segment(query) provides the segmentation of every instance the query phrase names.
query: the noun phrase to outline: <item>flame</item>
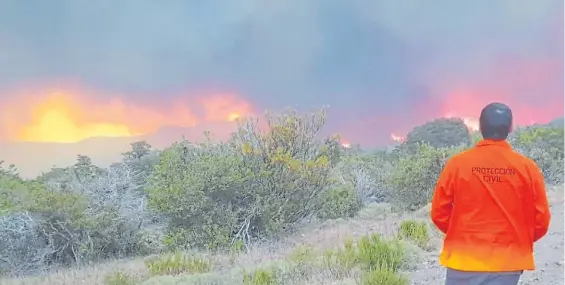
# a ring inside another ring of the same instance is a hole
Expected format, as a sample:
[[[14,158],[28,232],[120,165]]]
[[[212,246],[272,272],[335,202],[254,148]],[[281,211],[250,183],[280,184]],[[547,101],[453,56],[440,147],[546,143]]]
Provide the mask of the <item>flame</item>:
[[[333,136],[333,138],[338,140],[340,144],[343,148],[351,148],[351,143],[347,140],[342,138],[342,136],[338,134],[337,134]]]
[[[404,136],[400,136],[393,133],[391,133],[390,136],[391,140],[395,142],[403,142],[405,141],[405,137]]]
[[[454,113],[453,112],[449,112],[443,117],[448,118],[458,118],[462,119],[464,123],[470,131],[478,131],[479,129],[479,121],[477,118],[471,117],[462,117],[454,115]]]
[[[241,100],[237,101],[233,99],[230,95],[225,94],[213,97],[204,98],[198,101],[205,111],[205,121],[234,121],[242,117],[242,114],[249,114],[251,109],[250,105],[246,102]],[[231,98],[233,100],[227,100]]]
[[[234,121],[235,121],[242,117],[241,116],[240,114],[236,112],[233,112],[229,114],[227,120],[231,122]]]
[[[471,132],[472,131],[478,131],[479,129],[479,120],[477,119],[465,117],[463,118],[462,118],[465,124]]]
[[[99,122],[79,123],[77,119],[80,115],[79,111],[82,107],[71,101],[69,97],[61,93],[54,93],[46,98],[44,102],[31,109],[33,123],[24,126],[18,131],[17,136],[18,140],[29,141],[76,142],[91,137],[120,137],[137,135],[129,127],[123,124],[107,122]]]
[[[15,96],[18,100],[3,105],[7,106],[1,110],[0,125],[5,131],[4,138],[17,141],[58,142],[69,143],[95,137],[127,137],[147,134],[156,131],[162,127],[170,126],[193,127],[199,124],[210,122],[231,122],[253,113],[251,105],[232,94],[220,94],[198,97],[194,100],[171,100],[171,107],[151,107],[127,102],[119,96],[108,97],[77,90],[57,90],[37,92]],[[202,112],[200,116],[196,115],[198,111]],[[95,98],[110,98],[105,100]]]
[[[470,131],[478,131],[479,129],[479,123],[478,119],[473,118],[469,117],[464,117],[460,119],[462,119],[464,123]],[[403,142],[406,140],[405,136],[396,134],[397,133],[391,133],[390,135],[390,139],[394,142]],[[443,117],[448,118],[452,118],[457,116],[454,116],[450,113]]]

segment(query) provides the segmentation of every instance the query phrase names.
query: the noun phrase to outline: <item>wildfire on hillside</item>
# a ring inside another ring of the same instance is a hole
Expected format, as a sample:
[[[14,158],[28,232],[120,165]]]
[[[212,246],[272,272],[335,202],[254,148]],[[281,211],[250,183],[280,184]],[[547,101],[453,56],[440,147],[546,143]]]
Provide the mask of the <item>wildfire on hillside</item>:
[[[252,105],[232,94],[214,94],[206,96],[197,96],[192,99],[180,100],[175,101],[169,108],[160,109],[147,105],[136,105],[116,97],[106,100],[95,98],[105,98],[77,90],[51,90],[53,91],[37,92],[22,94],[20,100],[14,101],[2,110],[3,116],[1,123],[4,130],[3,138],[16,141],[53,142],[71,143],[94,137],[125,137],[148,134],[156,131],[160,128],[169,126],[192,127],[202,123],[230,122],[253,113]]]
[[[93,92],[79,88],[62,88],[58,89],[36,89],[32,91],[3,94],[0,109],[0,139],[15,141],[56,142],[71,143],[94,137],[127,137],[150,134],[164,127],[186,127],[207,126],[211,123],[231,122],[255,114],[256,108],[255,104],[234,93],[212,93],[200,95],[169,97],[156,103],[155,96],[144,105],[143,100],[132,100],[124,96]],[[463,92],[459,91],[445,97],[438,106],[430,108],[433,112],[415,112],[403,121],[392,118],[376,120],[376,128],[389,127],[377,141],[387,140],[392,143],[404,142],[411,126],[424,123],[434,117],[460,117],[471,131],[479,130],[478,114],[483,106],[491,101],[486,98],[499,98],[504,102],[509,102],[516,114],[515,118],[518,125],[550,120],[564,113],[558,104],[553,104],[551,110],[534,107],[524,103],[512,105],[513,99],[507,96],[492,96],[487,92]],[[365,132],[367,127],[362,120],[354,123],[347,122],[341,129],[332,130],[345,135],[349,140],[340,140],[343,147],[348,148],[366,138]],[[387,125],[389,120],[399,122],[403,127]],[[212,129],[212,134],[219,130]],[[392,130],[387,139],[386,134]],[[475,96],[483,93],[488,95]]]

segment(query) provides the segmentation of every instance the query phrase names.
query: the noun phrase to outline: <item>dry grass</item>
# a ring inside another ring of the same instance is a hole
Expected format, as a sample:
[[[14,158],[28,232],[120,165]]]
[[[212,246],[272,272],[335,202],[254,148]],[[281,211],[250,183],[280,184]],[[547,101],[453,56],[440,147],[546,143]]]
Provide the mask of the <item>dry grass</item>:
[[[213,284],[233,284],[252,285],[277,284],[269,282],[270,278],[286,276],[284,284],[342,284],[403,284],[389,278],[395,278],[386,272],[374,271],[370,274],[365,274],[354,268],[349,271],[343,269],[344,265],[336,266],[311,266],[337,257],[328,258],[328,255],[335,254],[336,249],[343,248],[348,240],[355,240],[377,233],[389,238],[398,235],[412,241],[413,246],[408,245],[408,264],[416,264],[434,252],[424,252],[415,245],[429,249],[439,249],[442,235],[431,225],[429,235],[423,228],[429,221],[429,205],[409,215],[401,215],[394,212],[387,204],[374,204],[362,210],[355,218],[347,220],[340,219],[328,221],[320,224],[310,224],[294,235],[280,242],[255,246],[247,253],[209,253],[185,252],[181,255],[143,257],[127,260],[117,260],[85,267],[55,271],[36,277],[0,279],[0,285],[72,285],[83,284],[102,285]],[[550,205],[563,204],[563,186],[553,186],[548,188]],[[253,280],[251,274],[259,278]],[[366,278],[372,278],[369,283]]]
[[[269,278],[286,279],[284,284],[357,284],[361,282],[369,284],[381,284],[365,282],[363,278],[372,278],[376,280],[391,278],[385,273],[373,272],[371,276],[365,276],[358,270],[345,271],[329,266],[313,266],[313,264],[323,263],[324,256],[344,245],[349,240],[355,240],[378,233],[385,238],[391,238],[396,235],[401,219],[399,215],[392,212],[386,205],[376,204],[363,209],[356,218],[348,220],[338,219],[319,224],[310,224],[291,237],[280,242],[256,246],[246,253],[204,253],[188,252],[165,256],[142,257],[129,260],[117,260],[101,264],[96,264],[81,268],[67,269],[47,273],[41,276],[0,280],[1,285],[68,285],[84,284],[95,285],[208,284],[276,284],[269,282]],[[414,246],[409,248],[407,257],[409,261],[416,257],[418,249]],[[246,278],[251,272],[263,280],[258,281]]]

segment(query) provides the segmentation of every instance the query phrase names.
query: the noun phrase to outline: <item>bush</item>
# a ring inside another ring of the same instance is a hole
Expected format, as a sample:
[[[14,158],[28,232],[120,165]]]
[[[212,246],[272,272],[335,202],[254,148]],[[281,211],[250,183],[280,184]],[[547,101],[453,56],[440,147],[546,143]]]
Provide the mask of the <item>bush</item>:
[[[558,127],[551,125],[536,125],[517,129],[510,135],[509,140],[515,149],[536,162],[540,168],[547,182],[553,184],[563,183],[564,171],[564,158],[565,136],[563,127]]]
[[[150,181],[148,190],[150,207],[169,221],[168,230],[172,246],[205,247],[209,248],[224,247],[239,239],[248,244],[250,240],[273,237],[292,229],[299,223],[319,210],[321,198],[328,190],[330,171],[340,152],[338,143],[332,140],[320,141],[315,137],[325,122],[325,111],[300,116],[290,110],[281,114],[267,117],[268,131],[260,131],[256,121],[244,121],[227,144],[216,144],[209,142],[194,146],[187,142],[179,143],[164,151],[161,161]]]
[[[4,262],[0,262],[0,270],[10,275],[23,275],[45,270],[52,265],[71,265],[94,261],[111,257],[121,257],[145,252],[140,241],[143,233],[140,229],[144,216],[145,207],[144,198],[134,185],[129,184],[133,179],[130,171],[124,167],[115,167],[107,171],[91,164],[89,157],[79,156],[75,165],[65,169],[54,169],[35,180],[24,181],[11,171],[3,171],[0,177],[0,196],[4,197],[0,210],[0,222],[5,226],[0,229],[3,242],[0,246],[0,252],[10,257]]]
[[[129,184],[134,180],[132,173],[129,169],[115,167],[108,170],[103,170],[96,167],[88,160],[80,156],[76,164],[68,169],[61,170],[58,175],[45,181],[48,196],[36,196],[43,199],[39,206],[44,208],[31,209],[37,213],[43,213],[44,219],[50,224],[48,228],[59,231],[51,234],[58,236],[55,247],[66,251],[58,253],[56,263],[70,264],[87,262],[110,258],[118,258],[134,255],[145,251],[141,242],[143,232],[140,229],[145,219],[144,211],[145,197],[137,190],[138,186]]]
[[[394,189],[391,195],[391,201],[397,206],[403,209],[414,211],[429,203],[432,197],[437,180],[447,161],[450,157],[464,149],[463,147],[434,148],[428,145],[420,144],[414,153],[406,156],[399,159],[394,170],[388,178],[388,182],[391,189]]]
[[[345,185],[330,188],[325,194],[321,203],[321,208],[317,215],[320,219],[333,219],[345,217],[353,217],[361,207],[362,205],[352,187],[349,188]]]
[[[390,271],[395,273],[398,272],[405,263],[405,250],[401,244],[397,240],[387,241],[377,234],[367,236],[363,236],[355,243],[351,240],[346,241],[344,248],[336,251],[327,251],[324,255],[324,262],[327,266],[332,267],[336,265],[343,270],[350,270],[355,267],[358,266],[367,271],[382,270]]]
[[[417,149],[417,145],[422,144],[426,144],[434,148],[441,148],[459,146],[463,145],[468,146],[472,144],[471,136],[468,128],[462,119],[458,118],[440,118],[416,127],[406,136],[406,140],[403,146],[411,150]]]
[[[427,248],[428,244],[430,240],[430,236],[428,230],[428,224],[422,221],[408,220],[403,220],[400,225],[398,234],[400,238],[409,240],[413,242],[417,245],[422,248]]]
[[[168,222],[166,244],[172,249],[178,248],[187,249],[194,247],[214,248],[223,245],[229,244],[232,232],[237,232],[239,208],[236,204],[232,205],[232,201],[240,197],[240,187],[244,178],[237,170],[241,168],[241,160],[225,146],[208,144],[197,146],[184,142],[174,145],[163,152],[160,164],[156,168],[156,172],[150,178],[147,191],[149,199],[149,207]]]
[[[369,202],[382,202],[388,199],[390,190],[386,182],[386,179],[393,169],[397,159],[396,154],[391,151],[381,150],[371,152],[361,152],[363,151],[348,152],[342,156],[341,160],[332,171],[332,176],[338,185],[346,185],[342,187],[353,188],[358,200],[361,204],[365,204]]]
[[[381,236],[374,234],[376,235],[362,237],[359,241],[357,247],[357,255],[361,266],[370,271],[377,270],[385,270],[393,272],[398,272],[405,262],[405,251],[399,242],[395,241],[386,241]]]
[[[563,157],[564,153],[564,142],[565,138],[564,129],[561,127],[556,127],[549,125],[535,125],[531,126],[525,127],[516,130],[508,137],[512,145],[517,148],[541,148],[546,150],[552,154],[555,158]]]
[[[2,242],[0,246],[0,275],[22,276],[26,274],[39,273],[45,269],[46,262],[55,250],[43,239],[38,230],[39,227],[29,213],[22,212],[0,217],[0,238]]]
[[[72,260],[78,260],[82,252],[74,234],[81,235],[77,230],[86,225],[86,199],[77,194],[51,191],[46,189],[42,184],[32,181],[24,181],[17,177],[3,176],[0,180],[0,192],[4,202],[0,212],[4,214],[0,217],[2,242],[0,246],[1,256],[8,257],[0,261],[0,269],[8,275],[18,275],[45,270],[47,265],[54,263],[63,263],[67,264]]]

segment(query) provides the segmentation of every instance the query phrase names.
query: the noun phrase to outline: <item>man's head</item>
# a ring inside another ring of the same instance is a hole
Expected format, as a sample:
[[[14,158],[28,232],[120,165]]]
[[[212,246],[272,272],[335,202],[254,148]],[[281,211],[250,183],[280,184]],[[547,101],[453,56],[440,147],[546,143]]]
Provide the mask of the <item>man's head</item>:
[[[479,123],[480,121],[480,130],[482,135],[484,139],[491,140],[503,140],[507,139],[508,135],[512,130],[513,120],[512,112],[508,106],[504,104],[500,103],[491,103],[484,107],[481,113]]]

